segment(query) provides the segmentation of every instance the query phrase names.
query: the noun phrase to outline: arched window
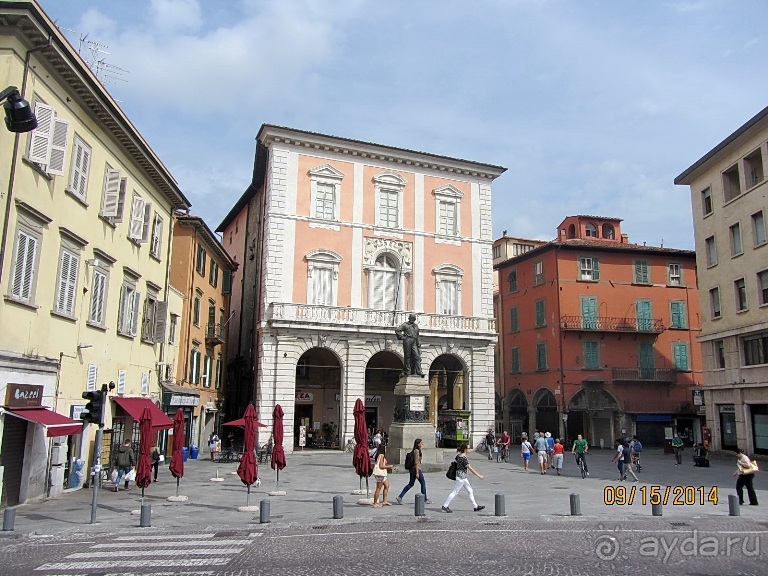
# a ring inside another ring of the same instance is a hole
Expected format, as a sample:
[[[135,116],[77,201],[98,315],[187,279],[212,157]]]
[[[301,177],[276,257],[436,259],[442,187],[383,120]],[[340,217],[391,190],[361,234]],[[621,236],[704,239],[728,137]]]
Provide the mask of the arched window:
[[[594,238],[598,237],[598,231],[597,227],[594,223],[590,222],[588,222],[585,226],[585,231],[586,237],[594,237]]]
[[[368,307],[373,309],[384,310],[394,310],[396,301],[401,301],[401,297],[399,287],[401,274],[398,265],[398,261],[394,255],[387,253],[381,253],[375,261],[374,267],[369,271],[368,292]]]
[[[515,269],[514,269],[509,272],[507,279],[509,287],[509,293],[517,292],[518,288],[517,279],[517,273]]]
[[[576,238],[576,229],[574,224],[572,224],[568,227],[567,238],[571,239]]]
[[[460,267],[450,264],[444,264],[434,268],[434,273],[436,280],[436,313],[439,314],[457,316],[461,315],[461,285],[464,272]]]
[[[613,225],[609,224],[610,223],[605,223],[602,227],[602,234],[603,238],[608,239],[614,239],[614,233],[615,233]]]

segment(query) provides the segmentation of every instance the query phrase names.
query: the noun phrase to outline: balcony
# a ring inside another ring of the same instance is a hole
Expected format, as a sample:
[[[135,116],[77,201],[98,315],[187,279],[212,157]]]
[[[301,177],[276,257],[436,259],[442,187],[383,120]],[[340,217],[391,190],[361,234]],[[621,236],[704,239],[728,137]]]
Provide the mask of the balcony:
[[[409,312],[405,311],[395,312],[363,308],[341,307],[286,303],[272,303],[267,311],[266,320],[273,326],[300,328],[319,327],[350,330],[372,333],[382,332],[393,333],[395,327],[407,321]],[[496,339],[496,324],[494,318],[455,316],[417,313],[417,321],[422,335],[436,336],[446,334],[471,339]]]
[[[221,324],[206,324],[206,335],[205,340],[207,346],[214,346],[223,344],[225,341],[223,328]]]
[[[645,319],[613,317],[599,317],[585,318],[581,316],[562,316],[560,321],[561,329],[573,331],[607,332],[630,333],[642,333],[659,334],[666,329],[661,319]]]
[[[673,369],[634,368],[612,368],[612,380],[615,382],[651,382],[671,384],[677,382],[677,371]]]

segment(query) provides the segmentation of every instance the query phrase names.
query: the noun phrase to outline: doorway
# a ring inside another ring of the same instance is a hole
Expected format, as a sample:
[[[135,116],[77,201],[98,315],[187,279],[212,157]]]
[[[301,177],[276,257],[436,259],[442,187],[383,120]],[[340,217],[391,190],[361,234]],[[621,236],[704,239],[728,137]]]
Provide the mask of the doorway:
[[[295,404],[294,427],[294,446],[299,446],[299,441],[300,427],[305,425],[307,446],[311,445],[312,433],[313,435],[312,426],[313,404]]]

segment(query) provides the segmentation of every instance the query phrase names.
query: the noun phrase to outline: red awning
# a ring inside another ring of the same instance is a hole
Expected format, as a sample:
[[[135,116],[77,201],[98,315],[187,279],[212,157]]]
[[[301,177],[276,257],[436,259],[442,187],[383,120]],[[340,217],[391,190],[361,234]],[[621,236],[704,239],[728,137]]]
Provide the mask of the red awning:
[[[113,397],[112,399],[127,413],[131,416],[133,420],[138,422],[141,418],[144,408],[148,406],[151,416],[153,430],[173,428],[173,421],[165,414],[149,399],[136,397]]]
[[[47,430],[47,437],[67,436],[74,434],[82,434],[83,422],[74,420],[60,414],[44,407],[36,407],[34,408],[6,408],[7,412],[19,418],[45,426]]]

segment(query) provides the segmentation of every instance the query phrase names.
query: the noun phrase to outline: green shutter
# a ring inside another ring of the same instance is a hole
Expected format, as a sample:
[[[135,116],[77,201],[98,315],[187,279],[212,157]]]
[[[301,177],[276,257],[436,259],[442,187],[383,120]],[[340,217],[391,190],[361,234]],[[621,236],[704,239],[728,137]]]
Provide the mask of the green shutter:
[[[599,263],[598,259],[593,257],[592,259],[593,273],[593,280],[597,281],[600,279],[599,268]]]
[[[519,331],[519,324],[518,307],[512,307],[510,311],[510,331],[514,333]]]
[[[546,343],[537,344],[537,370],[547,370],[547,354]]]
[[[520,359],[519,348],[513,347],[511,350],[511,373],[520,373]]]
[[[584,368],[589,369],[599,369],[600,366],[599,361],[599,343],[595,341],[584,341],[583,345],[584,357]]]
[[[224,270],[223,274],[222,287],[222,295],[230,295],[232,288],[232,271],[228,270]]]
[[[689,369],[688,354],[688,347],[686,343],[673,343],[673,354],[675,366],[676,370],[686,371]]]
[[[674,328],[686,328],[686,316],[685,303],[682,301],[673,301],[670,303],[671,307],[671,326]]]
[[[544,300],[540,300],[535,302],[535,306],[536,324],[537,327],[541,327],[546,325],[545,316],[545,304]]]

